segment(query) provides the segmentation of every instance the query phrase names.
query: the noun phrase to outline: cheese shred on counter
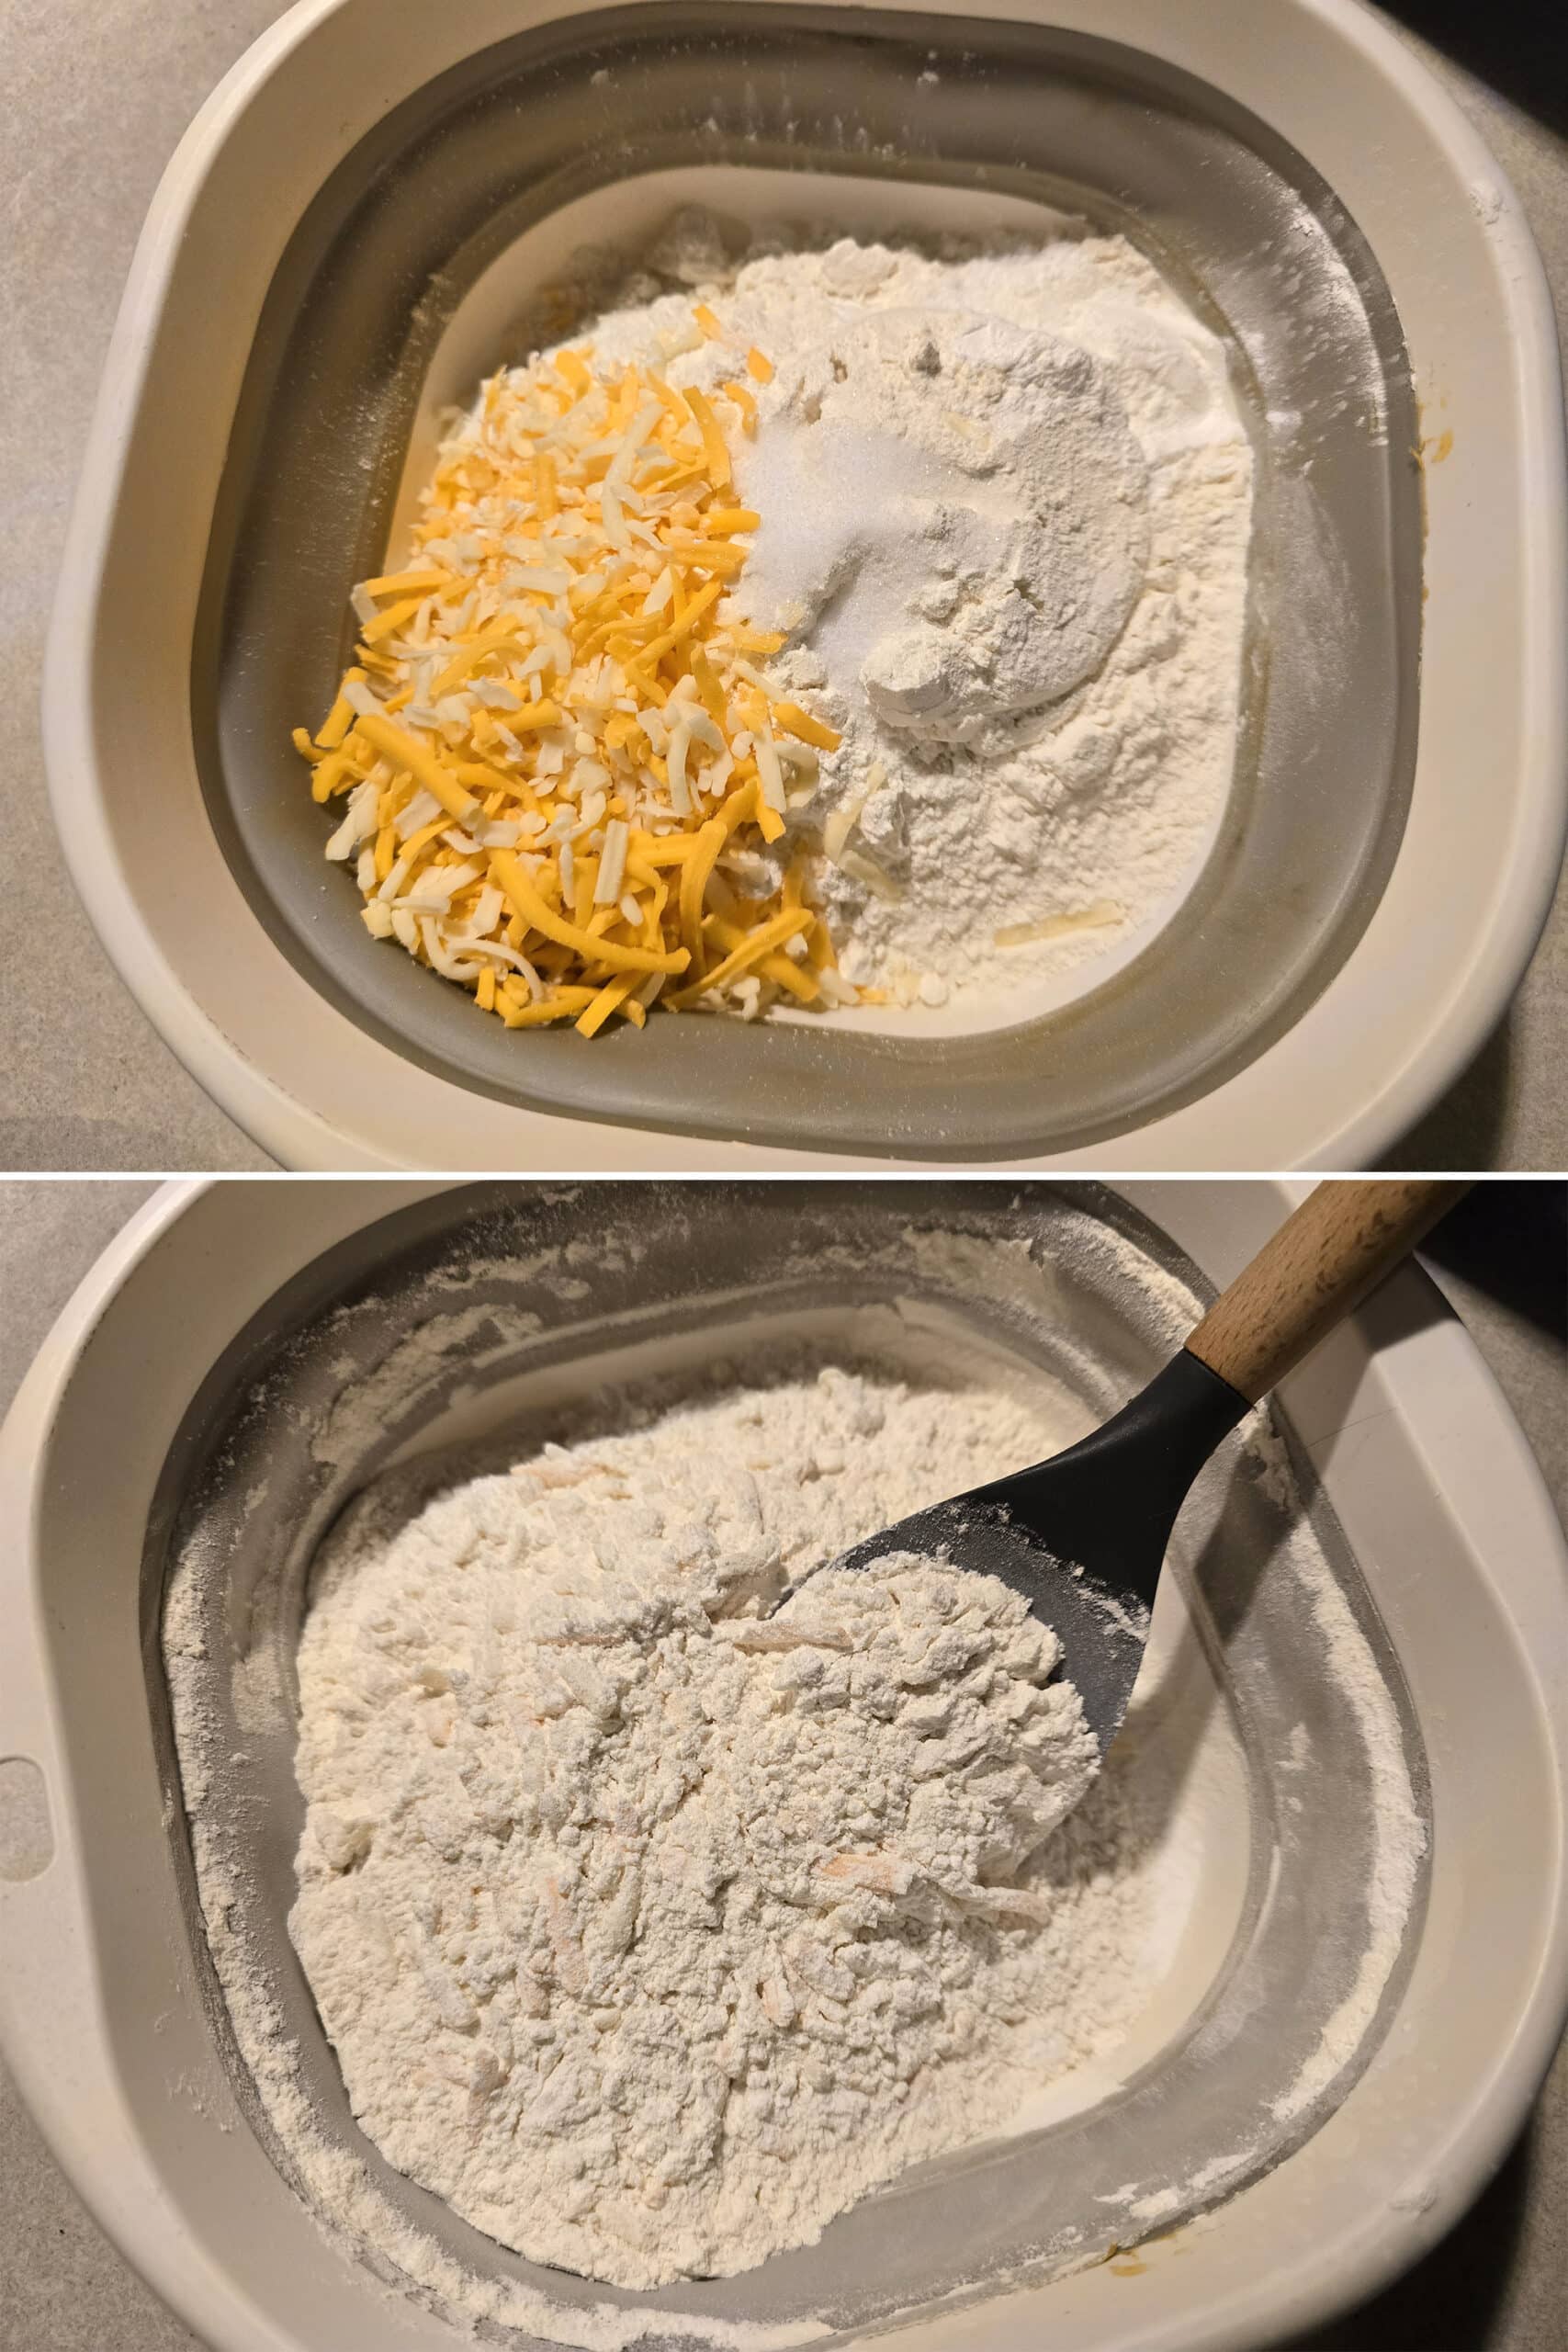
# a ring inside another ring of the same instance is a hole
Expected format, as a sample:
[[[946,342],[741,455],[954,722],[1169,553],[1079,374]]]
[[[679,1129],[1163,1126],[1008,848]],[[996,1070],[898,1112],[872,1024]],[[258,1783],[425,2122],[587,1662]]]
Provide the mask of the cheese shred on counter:
[[[477,409],[443,445],[406,566],[354,590],[361,642],[319,731],[295,730],[318,803],[346,802],[325,855],[355,865],[367,929],[465,988],[510,1028],[570,1019],[590,1037],[615,1015],[642,1026],[649,1008],[726,1007],[752,1016],[784,997],[809,1005],[852,1002],[823,920],[803,899],[801,864],[761,856],[815,788],[818,750],[838,747],[832,729],[773,692],[760,665],[784,639],[745,628],[724,610],[761,517],[737,503],[727,431],[754,429],[754,401],[739,383],[706,399],[636,367],[595,369],[591,346],[539,357],[487,381]],[[755,381],[772,371],[755,351],[747,363]]]

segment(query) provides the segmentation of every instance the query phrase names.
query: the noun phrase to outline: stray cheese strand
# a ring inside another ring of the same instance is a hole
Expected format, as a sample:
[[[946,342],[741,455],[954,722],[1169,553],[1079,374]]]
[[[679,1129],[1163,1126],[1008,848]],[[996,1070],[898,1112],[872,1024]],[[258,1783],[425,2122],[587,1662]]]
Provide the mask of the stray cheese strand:
[[[737,503],[728,431],[756,429],[756,399],[745,383],[680,393],[653,369],[597,365],[586,345],[490,379],[477,411],[443,447],[406,563],[353,592],[360,643],[321,728],[293,732],[319,803],[344,803],[325,854],[355,867],[367,928],[471,992],[479,1008],[515,1029],[569,1020],[587,1038],[616,1018],[642,1027],[649,1009],[728,1005],[752,1015],[781,997],[805,1005],[852,1002],[821,916],[800,901],[799,866],[761,857],[813,790],[817,752],[837,750],[840,738],[817,716],[773,694],[755,663],[782,644],[725,616],[760,515]],[[753,385],[770,381],[772,365],[753,349],[744,363]],[[725,333],[713,312],[699,308],[696,324],[713,341]]]

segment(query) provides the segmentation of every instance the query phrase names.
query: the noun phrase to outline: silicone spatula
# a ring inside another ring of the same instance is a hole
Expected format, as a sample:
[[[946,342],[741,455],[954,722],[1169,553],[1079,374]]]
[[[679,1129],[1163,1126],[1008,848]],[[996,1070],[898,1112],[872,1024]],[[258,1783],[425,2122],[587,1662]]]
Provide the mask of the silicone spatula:
[[[1139,1668],[1157,1584],[1175,1521],[1196,1476],[1224,1436],[1404,1257],[1467,1188],[1463,1182],[1392,1180],[1324,1182],[1215,1301],[1170,1363],[1101,1429],[1045,1463],[923,1510],[855,1545],[827,1566],[855,1568],[891,1553],[912,1553],[996,1576],[1021,1593],[1063,1644],[1062,1673],[1076,1686],[1103,1755],[1122,1722]]]

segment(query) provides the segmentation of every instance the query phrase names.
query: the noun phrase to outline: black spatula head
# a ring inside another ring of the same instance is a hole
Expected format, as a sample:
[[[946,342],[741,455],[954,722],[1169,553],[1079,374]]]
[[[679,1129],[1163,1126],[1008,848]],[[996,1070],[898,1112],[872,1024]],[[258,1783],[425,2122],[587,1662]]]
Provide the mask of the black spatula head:
[[[840,1564],[853,1567],[897,1551],[945,1556],[956,1566],[994,1574],[1020,1593],[1062,1642],[1064,1673],[1077,1687],[1103,1754],[1122,1723],[1142,1657],[1148,1620],[1172,1527],[1192,1479],[1222,1438],[1416,1243],[1465,1187],[1450,1180],[1384,1180],[1321,1184],[1225,1288],[1174,1359],[1140,1395],[1095,1434],[1043,1464],[914,1515],[847,1552]]]
[[[1077,1688],[1103,1754],[1121,1725],[1143,1656],[1156,1589],[1175,1519],[1196,1475],[1220,1441],[1249,1409],[1248,1401],[1185,1349],[1113,1419],[1077,1445],[1035,1467],[921,1510],[844,1553],[832,1566],[855,1567],[895,1552],[944,1557],[957,1566],[994,1576],[1026,1597],[1034,1614],[1052,1628],[1064,1646],[1062,1672]]]

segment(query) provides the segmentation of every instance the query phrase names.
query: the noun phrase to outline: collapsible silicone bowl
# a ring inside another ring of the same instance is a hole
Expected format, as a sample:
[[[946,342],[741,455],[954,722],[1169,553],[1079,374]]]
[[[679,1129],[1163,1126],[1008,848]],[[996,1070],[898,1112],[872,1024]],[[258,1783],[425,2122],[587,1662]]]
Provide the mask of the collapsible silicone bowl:
[[[298,1166],[748,1168],[897,1159],[1158,1168],[1364,1164],[1438,1094],[1497,1019],[1535,942],[1560,858],[1565,802],[1563,427],[1551,313],[1537,256],[1513,195],[1459,112],[1390,32],[1344,0],[1075,0],[979,9],[657,0],[597,10],[558,0],[482,0],[457,11],[398,0],[304,0],[241,61],[186,134],[152,206],[111,349],[62,573],[47,673],[46,736],[55,813],[80,890],[130,986],[198,1078],[281,1160]],[[364,931],[347,877],[329,866],[288,730],[324,707],[348,641],[348,585],[381,565],[400,483],[441,398],[472,390],[505,311],[556,274],[586,225],[637,243],[679,198],[751,212],[793,210],[908,229],[1066,209],[1135,238],[1226,338],[1258,458],[1252,606],[1236,788],[1184,906],[1132,962],[1053,1012],[972,1035],[915,1016],[875,1034],[844,1021],[654,1021],[639,1035],[512,1034]]]
[[[980,1187],[924,1182],[895,1187],[214,1186],[169,1188],[130,1225],[62,1315],[0,1434],[0,1506],[14,1534],[0,1577],[9,1639],[0,1651],[0,2043],[62,2164],[130,2259],[220,2352],[377,2352],[471,2341],[437,2289],[417,2290],[394,2247],[375,2259],[333,2221],[346,2174],[299,2163],[301,2124],[388,2201],[391,2220],[492,2296],[547,2290],[566,2329],[595,2301],[668,2340],[699,2319],[784,2323],[816,2312],[842,2342],[898,2316],[910,2346],[995,2352],[1252,2352],[1369,2291],[1432,2243],[1472,2198],[1516,2131],[1561,2030],[1568,1985],[1563,1824],[1568,1643],[1564,1543],[1526,1447],[1467,1338],[1421,1275],[1405,1271],[1291,1380],[1283,1398],[1309,1517],[1230,1451],[1196,1498],[1139,1741],[1172,1765],[1190,1841],[1181,1940],[1111,2076],[1089,2082],[1027,2135],[919,2169],[754,2273],[637,2296],[532,2269],[391,2173],[357,2133],[284,1929],[300,1806],[291,1776],[291,1643],[307,1556],[333,1511],[391,1453],[635,1370],[673,1366],[784,1329],[824,1329],[855,1308],[1037,1368],[1098,1410],[1141,1381],[1201,1291],[1235,1272],[1288,1205],[1280,1184]],[[1398,1937],[1371,1941],[1384,1824],[1407,1783],[1431,1834]],[[1346,1657],[1396,1730],[1376,1761]],[[231,1958],[243,1944],[265,2001],[235,2006]],[[207,1778],[201,1873],[186,1826],[186,1797]],[[1325,1676],[1325,1630],[1356,1634]]]

